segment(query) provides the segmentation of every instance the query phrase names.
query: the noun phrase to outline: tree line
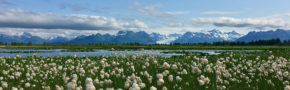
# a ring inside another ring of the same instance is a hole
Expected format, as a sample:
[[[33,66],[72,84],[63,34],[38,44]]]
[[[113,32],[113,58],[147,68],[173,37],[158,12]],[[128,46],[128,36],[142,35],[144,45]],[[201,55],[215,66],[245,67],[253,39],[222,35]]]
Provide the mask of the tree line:
[[[221,46],[239,46],[254,45],[290,45],[290,39],[288,40],[281,41],[278,37],[277,39],[263,40],[259,40],[247,42],[241,41],[222,41],[210,43],[206,42],[202,43],[185,43],[181,44],[177,43],[173,43],[173,45],[206,45]]]
[[[202,43],[170,43],[169,45],[203,45],[207,46],[205,45],[220,46],[245,46],[249,45],[247,46],[254,45],[290,45],[290,39],[288,40],[284,40],[282,41],[278,38],[274,39],[268,40],[259,40],[247,42],[235,41],[222,41],[210,43],[206,42]],[[86,45],[167,45],[169,44],[148,44],[132,43],[116,44],[97,43],[90,43]],[[21,42],[17,42],[5,43],[0,42],[0,45],[36,45],[31,42],[25,43]],[[63,43],[59,44],[56,45],[75,45],[73,44],[66,43]],[[50,45],[45,42],[41,43],[43,44],[36,44],[39,45]]]

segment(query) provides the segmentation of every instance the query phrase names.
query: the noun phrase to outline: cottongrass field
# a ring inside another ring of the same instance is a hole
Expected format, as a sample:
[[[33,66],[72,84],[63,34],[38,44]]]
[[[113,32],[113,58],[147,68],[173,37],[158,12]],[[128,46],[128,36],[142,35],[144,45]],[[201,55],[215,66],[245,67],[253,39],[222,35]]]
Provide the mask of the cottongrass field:
[[[290,57],[289,51],[265,51],[261,52],[224,52],[219,55],[197,54],[170,57],[166,57],[142,55],[131,56],[127,55],[105,56],[97,57],[75,56],[44,57],[34,56],[26,57],[24,58],[20,56],[14,57],[0,57],[0,81],[1,85],[0,90],[97,90],[101,89],[106,90],[192,90],[196,89],[201,90],[205,89],[214,90],[220,89],[235,90],[255,89],[264,90],[290,90],[289,82],[290,80]]]

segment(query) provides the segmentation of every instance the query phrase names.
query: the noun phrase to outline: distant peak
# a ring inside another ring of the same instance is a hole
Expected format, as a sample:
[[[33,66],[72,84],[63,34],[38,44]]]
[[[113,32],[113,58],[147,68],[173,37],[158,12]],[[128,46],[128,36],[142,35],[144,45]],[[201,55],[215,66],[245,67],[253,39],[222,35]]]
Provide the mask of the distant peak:
[[[287,30],[281,29],[276,29],[276,32],[285,32]]]
[[[238,33],[236,31],[232,30],[231,33]]]
[[[132,31],[120,31],[116,34],[119,35],[126,35],[127,33],[134,32]]]
[[[233,31],[227,33],[230,34],[239,34],[239,33],[233,30]]]
[[[214,30],[210,30],[207,32],[216,33],[220,33],[222,32],[216,29],[212,29]]]
[[[30,36],[32,36],[31,33],[27,32],[25,32],[21,35]]]
[[[30,38],[32,37],[32,34],[27,32],[25,32],[20,36]]]

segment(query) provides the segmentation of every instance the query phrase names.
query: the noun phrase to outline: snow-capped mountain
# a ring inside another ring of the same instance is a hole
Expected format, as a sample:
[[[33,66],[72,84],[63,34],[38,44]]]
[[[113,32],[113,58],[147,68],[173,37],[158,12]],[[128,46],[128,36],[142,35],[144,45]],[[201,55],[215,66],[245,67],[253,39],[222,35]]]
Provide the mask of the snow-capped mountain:
[[[234,31],[230,32],[222,32],[218,30],[209,30],[211,31],[197,32],[187,32],[184,34],[172,34],[166,35],[158,33],[153,33],[149,34],[143,31],[134,32],[132,31],[119,31],[116,35],[108,34],[101,34],[99,33],[86,36],[79,36],[75,38],[71,39],[70,39],[63,37],[53,37],[46,39],[36,36],[31,35],[31,34],[26,32],[21,35],[15,36],[11,36],[3,34],[0,34],[0,42],[5,43],[17,42],[21,42],[26,43],[31,42],[35,44],[41,44],[45,42],[49,44],[59,44],[63,43],[76,44],[95,44],[99,43],[104,44],[119,44],[130,43],[151,44],[157,43],[159,44],[180,43],[195,43],[210,42],[208,43],[219,41],[233,41],[242,36],[238,33]]]
[[[156,33],[152,33],[151,35],[156,41],[156,43],[161,44],[169,44],[173,41],[180,37],[181,36],[183,35],[181,34],[175,34],[177,33],[167,35],[163,35]]]
[[[13,36],[4,34],[0,34],[0,42],[3,43],[10,43],[14,42],[23,43],[28,43],[30,42],[34,44],[43,44],[41,43],[45,42],[49,44],[58,44],[65,43],[69,40],[67,38],[61,37],[56,37],[52,39],[45,39],[38,36],[35,36],[30,33],[26,32],[22,33],[24,34],[19,35],[15,35]]]
[[[218,30],[214,29],[214,30],[199,32],[187,32],[180,37],[175,40],[172,42],[170,43],[202,43],[206,42],[210,43],[220,41],[234,41],[240,37],[242,36],[242,35],[234,31],[230,32],[222,32]]]
[[[132,43],[149,44],[154,44],[158,38],[153,38],[152,35],[150,35],[147,33],[143,31],[136,32],[130,31],[119,31],[116,35],[104,34],[104,35],[97,33],[99,34],[95,34],[87,36],[80,36],[70,41],[69,43],[74,44],[95,44],[99,43],[104,44],[117,44]]]

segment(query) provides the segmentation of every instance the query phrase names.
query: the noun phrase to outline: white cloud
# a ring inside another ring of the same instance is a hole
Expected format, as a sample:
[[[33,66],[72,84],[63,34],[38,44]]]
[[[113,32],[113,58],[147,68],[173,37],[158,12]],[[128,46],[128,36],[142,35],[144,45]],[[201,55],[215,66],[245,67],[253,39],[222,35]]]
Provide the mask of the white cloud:
[[[160,5],[144,6],[137,2],[135,2],[135,6],[137,6],[137,8],[135,8],[135,10],[141,13],[153,16],[166,16],[170,14],[168,14],[160,11],[157,9],[163,7]]]
[[[221,11],[205,11],[207,12],[203,12],[200,14],[213,15],[225,15],[234,14],[238,14],[240,12],[235,12]]]
[[[179,27],[184,26],[184,24],[179,22],[180,23],[169,23],[168,26],[173,27]]]
[[[165,12],[158,10],[163,7],[161,6],[163,5],[158,5],[144,6],[137,2],[136,1],[135,6],[138,6],[133,10],[135,10],[141,13],[153,16],[163,17],[167,17],[172,15],[176,15],[185,14],[192,13],[189,11],[179,11]]]
[[[13,36],[17,35],[16,36],[22,35],[25,32],[31,33],[34,36],[39,36],[39,37],[47,39],[53,37],[59,37],[57,36],[69,38],[71,39],[81,35],[89,35],[98,33],[103,34],[109,33],[110,34],[114,34],[118,32],[119,31],[113,30],[80,30],[82,31],[78,30],[64,29],[53,29],[49,30],[45,29],[40,29],[32,28],[34,29],[24,28],[0,28],[0,34],[4,34]]]
[[[55,14],[39,13],[17,9],[19,10],[12,9],[8,10],[0,9],[0,27],[19,28],[30,28],[51,29],[63,29],[84,30],[134,30],[145,29],[149,27],[144,23],[138,20],[125,22],[123,21],[118,20],[114,18],[110,18],[102,16],[98,16],[80,15],[63,15]]]
[[[187,14],[192,12],[190,11],[176,11],[174,12],[166,12],[167,14],[174,15]]]
[[[10,5],[13,4],[5,0],[0,0],[0,5]]]
[[[199,18],[193,18],[192,21],[195,26],[199,26],[208,25],[208,24],[213,25],[219,27],[227,27],[244,28],[249,28],[261,30],[272,29],[279,29],[277,28],[284,29],[290,29],[290,21],[286,19],[289,18],[290,14],[281,14],[279,15],[275,15],[266,17],[254,18],[242,18],[224,17],[217,17]]]

